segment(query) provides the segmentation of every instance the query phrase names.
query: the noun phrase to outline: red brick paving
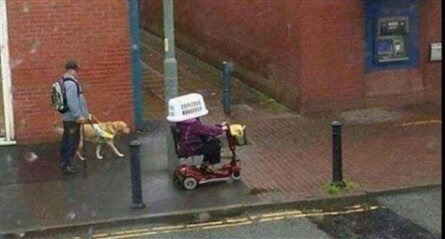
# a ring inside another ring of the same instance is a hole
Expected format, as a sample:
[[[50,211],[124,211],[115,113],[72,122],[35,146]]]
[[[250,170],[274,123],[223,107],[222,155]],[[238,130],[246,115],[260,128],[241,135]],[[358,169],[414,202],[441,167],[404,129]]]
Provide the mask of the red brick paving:
[[[250,188],[271,190],[270,192],[262,194],[263,198],[300,199],[311,197],[327,197],[325,187],[332,179],[331,169],[332,149],[329,121],[316,121],[305,117],[297,119],[293,118],[274,120],[249,121],[248,126],[249,140],[251,144],[240,150],[239,156],[243,159],[244,181]],[[373,191],[386,190],[432,183],[440,183],[441,177],[440,142],[440,124],[435,123],[416,126],[396,127],[395,122],[361,125],[343,125],[342,145],[343,155],[343,179],[358,185],[357,190]]]

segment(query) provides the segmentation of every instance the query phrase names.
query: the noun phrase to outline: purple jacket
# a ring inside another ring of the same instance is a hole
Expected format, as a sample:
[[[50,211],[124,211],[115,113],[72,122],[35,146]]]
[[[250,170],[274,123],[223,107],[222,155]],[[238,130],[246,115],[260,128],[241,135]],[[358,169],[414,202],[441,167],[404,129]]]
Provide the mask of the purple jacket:
[[[189,155],[194,155],[198,149],[202,146],[203,141],[202,138],[206,136],[215,136],[220,135],[224,132],[220,127],[212,125],[202,124],[199,120],[195,119],[191,119],[176,123],[180,131],[178,145],[179,143],[179,153]]]

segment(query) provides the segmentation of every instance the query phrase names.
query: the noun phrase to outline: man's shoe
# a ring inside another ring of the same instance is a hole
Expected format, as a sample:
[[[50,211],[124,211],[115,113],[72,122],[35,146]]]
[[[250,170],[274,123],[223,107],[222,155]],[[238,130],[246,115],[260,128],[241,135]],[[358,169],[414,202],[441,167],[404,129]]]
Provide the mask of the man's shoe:
[[[65,174],[75,174],[77,173],[76,170],[74,170],[71,166],[67,166],[62,168],[62,172]]]

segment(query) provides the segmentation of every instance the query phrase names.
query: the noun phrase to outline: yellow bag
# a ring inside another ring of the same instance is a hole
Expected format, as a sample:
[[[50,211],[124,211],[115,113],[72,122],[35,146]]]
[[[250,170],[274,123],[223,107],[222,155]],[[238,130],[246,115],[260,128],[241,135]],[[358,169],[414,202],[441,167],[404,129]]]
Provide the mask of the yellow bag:
[[[233,137],[234,135],[236,145],[240,146],[248,144],[247,143],[246,137],[245,133],[245,129],[246,127],[245,125],[237,124],[231,124],[230,127],[230,132]]]

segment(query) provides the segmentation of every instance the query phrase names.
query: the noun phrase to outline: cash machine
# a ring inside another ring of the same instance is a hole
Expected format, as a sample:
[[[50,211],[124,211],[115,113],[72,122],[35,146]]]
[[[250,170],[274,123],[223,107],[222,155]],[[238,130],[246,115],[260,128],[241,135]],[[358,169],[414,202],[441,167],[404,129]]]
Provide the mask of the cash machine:
[[[384,18],[377,18],[377,24],[375,38],[375,59],[376,63],[395,62],[408,61],[409,59],[407,52],[409,24],[408,17],[388,17]]]

